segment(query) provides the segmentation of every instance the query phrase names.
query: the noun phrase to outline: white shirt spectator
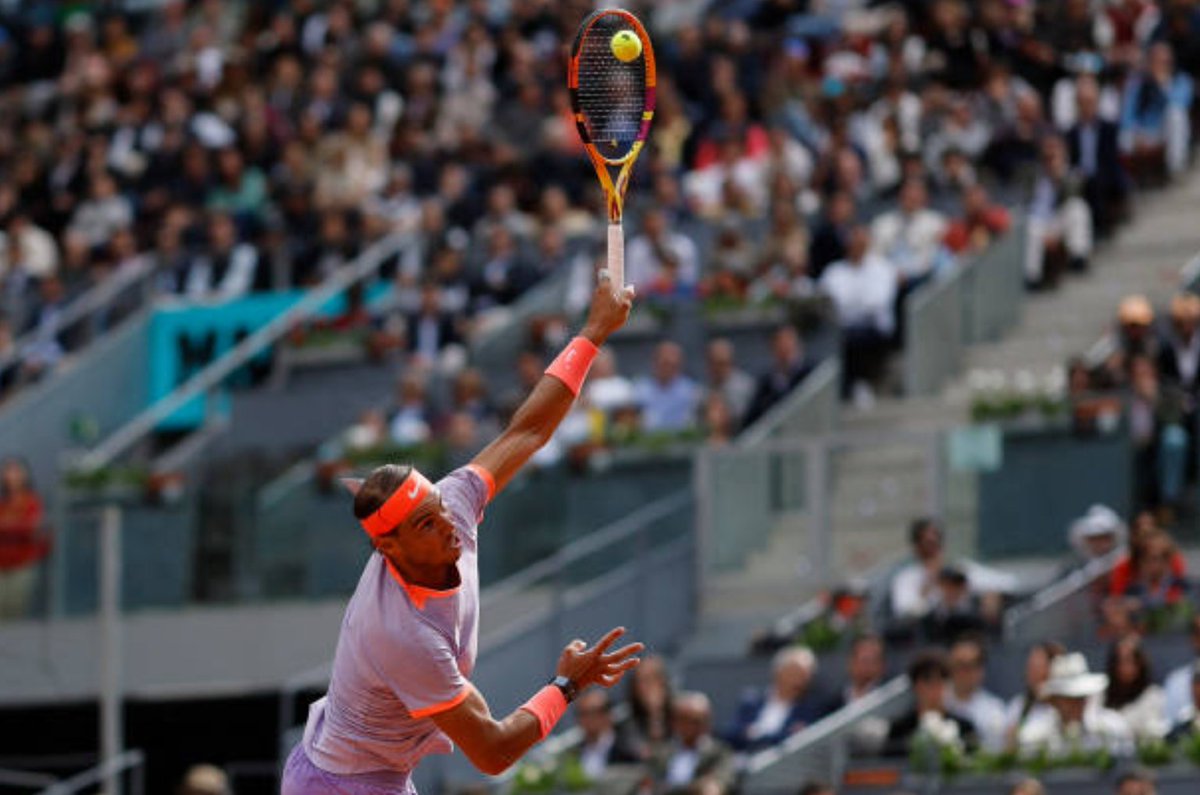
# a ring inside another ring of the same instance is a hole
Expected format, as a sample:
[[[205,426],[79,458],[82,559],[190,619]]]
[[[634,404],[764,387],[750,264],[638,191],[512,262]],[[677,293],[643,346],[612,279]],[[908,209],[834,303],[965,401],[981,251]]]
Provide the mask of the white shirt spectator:
[[[107,242],[112,233],[118,229],[131,225],[134,219],[132,206],[124,196],[113,195],[102,199],[91,199],[84,202],[78,207],[70,222],[70,229],[83,235],[92,246],[100,246]]]
[[[1098,701],[1092,700],[1086,707],[1081,725],[1077,727],[1064,727],[1058,712],[1053,709],[1031,715],[1019,732],[1018,743],[1021,749],[1033,753],[1045,748],[1052,756],[1063,754],[1077,747],[1086,751],[1092,751],[1105,749],[1115,754],[1127,753],[1133,749],[1133,737],[1125,720],[1118,712],[1102,707]]]
[[[936,570],[931,576],[925,566],[917,560],[904,565],[894,576],[891,585],[891,608],[896,617],[917,618],[924,616],[933,608],[937,596],[936,583]],[[962,560],[958,564],[967,576],[970,591],[977,594],[997,592],[1010,592],[1016,589],[1018,582],[1014,575],[999,571],[970,560]]]
[[[983,748],[989,751],[999,751],[1004,748],[1007,723],[1007,712],[1004,702],[998,697],[982,688],[977,690],[965,699],[959,698],[951,687],[947,687],[944,704],[947,711],[970,720],[975,727]]]
[[[765,158],[742,158],[731,166],[718,162],[699,170],[688,173],[684,178],[683,188],[686,196],[697,207],[700,214],[707,217],[716,215],[722,205],[724,184],[731,180],[749,200],[753,208],[758,212],[765,206],[768,177]]]
[[[1163,716],[1169,726],[1187,718],[1185,717],[1193,711],[1192,683],[1195,667],[1195,663],[1189,663],[1173,670],[1165,679],[1163,689],[1164,693]]]
[[[585,388],[587,400],[596,408],[606,413],[635,403],[635,391],[634,386],[630,380],[620,375],[607,376],[589,380]]]
[[[1166,698],[1163,689],[1157,685],[1150,684],[1136,700],[1125,705],[1119,711],[1137,741],[1165,738],[1172,725],[1165,717],[1166,707]]]
[[[19,264],[22,270],[31,277],[40,279],[56,274],[59,263],[59,251],[53,236],[45,230],[27,221],[17,236],[16,246],[19,250],[20,258],[17,263],[11,262],[9,248],[11,242],[7,233],[0,232],[0,278],[3,278],[14,264]]]
[[[668,253],[678,264],[678,277],[684,284],[696,284],[699,276],[699,258],[695,243],[688,237],[677,232],[664,231],[657,241],[644,234],[634,237],[629,243],[626,250],[626,281],[640,290],[651,286],[660,272],[661,260],[656,250],[660,248]]]
[[[875,252],[889,259],[907,280],[926,276],[932,270],[948,225],[945,216],[934,210],[924,208],[910,214],[897,209],[876,218],[872,224],[872,238]]]
[[[184,291],[189,298],[227,300],[243,296],[252,289],[258,264],[258,253],[251,244],[241,243],[236,245],[228,255],[229,259],[228,265],[224,273],[219,275],[215,272],[214,261],[210,254],[197,258],[188,269]]]
[[[598,739],[595,743],[583,745],[580,751],[580,764],[585,774],[593,781],[598,781],[604,774],[608,766],[607,760],[610,750],[615,743],[615,731],[609,730]]]
[[[857,266],[844,259],[829,265],[820,279],[820,288],[833,300],[842,327],[872,327],[889,336],[895,328],[894,307],[897,287],[896,270],[888,261],[875,254],[867,254]]]

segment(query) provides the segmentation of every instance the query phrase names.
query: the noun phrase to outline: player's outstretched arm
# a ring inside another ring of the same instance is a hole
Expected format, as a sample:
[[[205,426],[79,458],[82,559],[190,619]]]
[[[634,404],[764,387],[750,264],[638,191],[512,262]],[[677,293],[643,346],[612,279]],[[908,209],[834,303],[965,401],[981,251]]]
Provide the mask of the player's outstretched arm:
[[[472,463],[492,474],[497,492],[504,488],[531,456],[548,441],[571,406],[597,348],[605,343],[608,337],[625,323],[632,305],[633,287],[615,288],[602,271],[599,283],[593,295],[587,320],[580,334],[547,371],[515,414],[507,429],[475,457]]]
[[[467,698],[453,708],[431,716],[431,720],[457,744],[480,772],[497,776],[518,760],[535,744],[546,736],[566,709],[567,699],[555,684],[546,686],[525,704],[500,721],[493,717],[482,694],[472,686]],[[609,687],[616,685],[625,673],[641,661],[636,655],[644,648],[642,643],[632,643],[614,651],[608,651],[625,630],[616,627],[590,648],[581,640],[574,641],[564,649],[556,670],[557,676],[570,681],[570,688],[576,693],[593,684]]]

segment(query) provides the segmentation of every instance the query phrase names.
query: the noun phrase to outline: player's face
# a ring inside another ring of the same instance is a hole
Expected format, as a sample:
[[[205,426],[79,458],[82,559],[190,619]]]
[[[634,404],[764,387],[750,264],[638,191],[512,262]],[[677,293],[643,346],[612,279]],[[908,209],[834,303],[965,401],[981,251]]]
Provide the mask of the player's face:
[[[449,511],[446,507],[438,490],[434,489],[399,527],[395,534],[397,545],[396,553],[412,566],[430,567],[452,565],[458,560],[462,550]],[[391,552],[385,548],[385,553]]]

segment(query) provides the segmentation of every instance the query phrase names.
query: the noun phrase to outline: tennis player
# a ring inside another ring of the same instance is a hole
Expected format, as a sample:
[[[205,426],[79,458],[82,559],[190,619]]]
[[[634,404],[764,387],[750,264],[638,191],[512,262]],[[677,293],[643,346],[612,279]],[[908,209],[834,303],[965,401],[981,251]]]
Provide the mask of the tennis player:
[[[590,647],[578,639],[563,649],[553,679],[513,713],[501,719],[493,717],[482,694],[468,681],[477,653],[479,603],[477,528],[485,507],[554,432],[580,390],[597,350],[627,320],[634,288],[615,289],[602,270],[584,328],[554,360],[504,432],[467,465],[433,484],[414,468],[391,464],[378,467],[366,480],[354,485],[354,512],[377,552],[368,561],[344,616],[327,694],[311,706],[303,739],[291,753],[283,774],[282,795],[414,793],[410,773],[425,755],[450,752],[455,742],[482,773],[500,774],[549,733],[578,692],[593,684],[610,687],[639,662],[639,642],[612,649],[624,630],[615,628]]]

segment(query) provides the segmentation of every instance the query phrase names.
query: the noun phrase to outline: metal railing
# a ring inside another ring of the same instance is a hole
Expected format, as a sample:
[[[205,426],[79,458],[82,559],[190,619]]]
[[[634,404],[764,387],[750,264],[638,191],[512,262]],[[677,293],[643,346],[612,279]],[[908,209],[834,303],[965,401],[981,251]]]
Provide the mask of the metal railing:
[[[755,423],[742,431],[737,440],[740,447],[750,447],[771,439],[800,437],[829,434],[837,429],[840,406],[839,392],[841,365],[835,357],[821,363],[785,398],[773,407]]]
[[[1005,637],[1008,642],[1018,644],[1050,639],[1066,642],[1081,639],[1090,639],[1096,637],[1097,621],[1096,602],[1093,586],[1101,579],[1109,574],[1126,553],[1124,547],[1092,560],[1042,589],[1029,598],[1006,611],[1004,618]]]
[[[907,676],[899,676],[887,682],[875,690],[785,740],[782,744],[757,753],[748,759],[741,791],[750,795],[760,793],[795,792],[800,783],[809,779],[838,782],[848,765],[851,747],[856,732],[869,720],[891,719],[900,713],[910,700],[910,685]]]
[[[963,304],[965,268],[956,268],[939,275],[931,282],[918,289],[905,300],[902,309],[905,316],[905,337],[903,353],[904,393],[910,397],[935,394],[948,379],[958,373],[961,368],[966,341],[963,328]]]
[[[80,458],[78,467],[85,470],[94,470],[109,464],[154,430],[156,426],[184,405],[198,397],[210,394],[229,376],[283,337],[298,324],[314,316],[323,305],[352,286],[375,274],[386,259],[400,249],[410,237],[401,235],[391,235],[375,243],[352,262],[343,266],[316,288],[308,292],[301,300],[239,343],[109,436],[103,442]]]
[[[1019,321],[1026,291],[1024,277],[1023,261],[1027,231],[1022,219],[1002,238],[965,265],[962,281],[963,339],[968,345],[997,340]]]
[[[121,788],[113,784],[127,772],[131,779],[129,791],[130,795],[141,795],[144,791],[144,774],[145,756],[141,750],[130,750],[110,759],[67,779],[55,783],[40,791],[39,795],[74,795],[103,782],[109,782],[106,792],[110,795],[119,795]]]

